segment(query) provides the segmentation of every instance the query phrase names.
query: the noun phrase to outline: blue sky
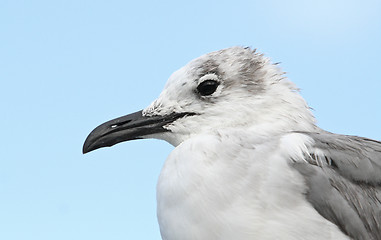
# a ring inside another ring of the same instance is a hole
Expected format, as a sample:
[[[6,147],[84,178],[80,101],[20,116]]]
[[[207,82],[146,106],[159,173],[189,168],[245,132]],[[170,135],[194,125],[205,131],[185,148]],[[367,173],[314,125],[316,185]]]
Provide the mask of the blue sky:
[[[192,59],[208,52],[236,45],[256,47],[283,67],[289,78],[299,86],[302,94],[313,109],[319,125],[324,129],[338,133],[358,135],[381,140],[381,75],[381,1],[364,0],[360,1],[294,1],[243,1],[101,1],[39,1],[0,0],[0,108],[2,112],[0,147],[0,239],[76,240],[91,239],[160,239],[156,216],[155,186],[161,167],[172,148],[168,143],[156,140],[133,141],[82,155],[81,150],[85,138],[93,128],[104,121],[142,109],[157,97],[171,73]]]

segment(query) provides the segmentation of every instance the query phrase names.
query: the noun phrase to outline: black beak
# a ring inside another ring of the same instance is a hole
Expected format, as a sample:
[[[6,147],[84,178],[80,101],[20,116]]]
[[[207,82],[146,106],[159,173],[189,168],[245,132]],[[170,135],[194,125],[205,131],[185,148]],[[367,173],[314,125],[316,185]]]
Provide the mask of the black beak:
[[[195,115],[190,113],[175,113],[164,116],[153,116],[147,117],[142,115],[142,110],[134,113],[109,121],[98,126],[89,134],[83,146],[83,153],[87,153],[96,149],[104,147],[110,147],[118,143],[131,140],[140,139],[147,135],[169,131],[162,127],[178,119],[188,115]]]

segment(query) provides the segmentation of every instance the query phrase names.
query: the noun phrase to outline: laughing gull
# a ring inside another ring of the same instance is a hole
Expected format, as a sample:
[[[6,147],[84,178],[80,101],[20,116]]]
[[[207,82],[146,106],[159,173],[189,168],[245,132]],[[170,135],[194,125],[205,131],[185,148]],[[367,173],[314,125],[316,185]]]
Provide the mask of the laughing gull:
[[[153,103],[143,110],[107,122],[94,129],[87,138],[83,147],[83,153],[135,139],[152,138],[165,140],[175,147],[165,162],[157,184],[157,212],[162,240],[209,240],[298,239],[309,240],[332,239],[381,240],[381,142],[361,137],[333,134],[317,127],[310,109],[294,84],[287,79],[282,71],[266,57],[250,48],[233,47],[204,55],[192,61],[174,73],[169,79],[162,93]]]

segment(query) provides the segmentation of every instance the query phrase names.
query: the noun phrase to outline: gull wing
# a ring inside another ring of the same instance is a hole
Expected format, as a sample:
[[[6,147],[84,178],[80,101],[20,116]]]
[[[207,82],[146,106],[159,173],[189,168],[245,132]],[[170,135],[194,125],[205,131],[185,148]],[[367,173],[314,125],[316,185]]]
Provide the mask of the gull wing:
[[[306,198],[321,215],[335,224],[346,234],[352,238],[358,240],[381,240],[381,142],[361,137],[332,134],[328,132],[315,133],[303,132],[299,132],[312,138],[314,141],[305,157],[305,162],[295,161],[292,165],[304,176],[308,189],[306,193]]]

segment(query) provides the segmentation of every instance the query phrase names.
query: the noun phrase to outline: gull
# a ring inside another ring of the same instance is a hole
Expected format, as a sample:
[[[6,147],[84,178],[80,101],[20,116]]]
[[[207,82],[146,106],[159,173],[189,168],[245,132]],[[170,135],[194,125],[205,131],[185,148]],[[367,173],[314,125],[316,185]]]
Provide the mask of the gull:
[[[381,142],[361,137],[335,134],[323,130],[318,127],[309,107],[301,96],[298,89],[269,58],[251,48],[232,47],[204,55],[192,61],[172,74],[159,97],[143,110],[109,121],[95,128],[88,136],[83,147],[83,154],[104,147],[109,147],[121,142],[137,139],[150,138],[165,140],[175,147],[166,160],[157,182],[157,213],[161,236],[165,240],[251,240],[296,239],[311,240],[332,239],[381,240]]]

